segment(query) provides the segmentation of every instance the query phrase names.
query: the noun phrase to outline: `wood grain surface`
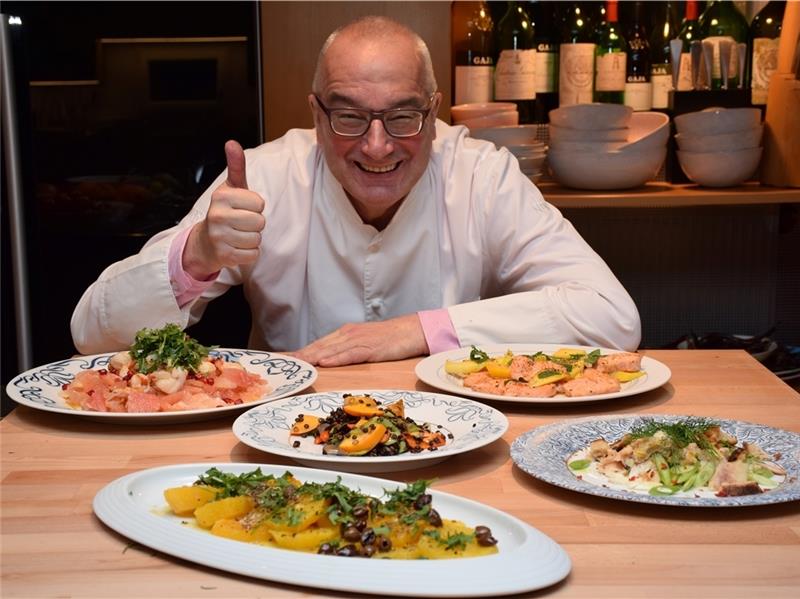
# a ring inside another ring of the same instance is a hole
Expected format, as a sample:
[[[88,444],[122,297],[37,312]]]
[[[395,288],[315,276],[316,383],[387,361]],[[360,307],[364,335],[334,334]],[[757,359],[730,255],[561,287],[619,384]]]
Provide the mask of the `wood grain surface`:
[[[495,403],[511,420],[508,433],[494,444],[423,469],[378,476],[400,480],[435,477],[437,489],[478,500],[523,519],[560,543],[573,559],[573,569],[566,581],[528,596],[597,598],[664,597],[788,598],[800,596],[800,502],[743,508],[676,508],[625,502],[576,493],[539,482],[512,465],[508,449],[516,436],[544,423],[590,415],[647,413],[700,415],[749,421],[800,432],[800,396],[743,351],[652,351],[642,352],[669,365],[673,378],[662,388],[620,400],[545,406]],[[109,424],[18,407],[0,423],[2,450],[2,570],[1,597],[255,597],[274,598],[348,595],[253,579],[202,567],[134,544],[104,526],[92,514],[91,501],[98,490],[119,476],[149,467],[187,462],[227,463],[236,461],[293,464],[290,460],[262,453],[239,443],[230,430],[234,415],[205,422],[166,426],[130,426]],[[437,391],[418,381],[413,370],[416,360],[322,370],[313,391],[393,388]]]

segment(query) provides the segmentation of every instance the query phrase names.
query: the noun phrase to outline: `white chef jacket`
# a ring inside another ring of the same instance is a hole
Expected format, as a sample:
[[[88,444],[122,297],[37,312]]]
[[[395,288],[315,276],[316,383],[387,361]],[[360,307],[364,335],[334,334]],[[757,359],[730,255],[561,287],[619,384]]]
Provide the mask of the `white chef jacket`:
[[[430,164],[384,230],[364,224],[327,166],[313,130],[291,130],[281,138],[245,152],[248,184],[265,199],[261,255],[256,264],[222,270],[216,282],[197,299],[179,307],[169,277],[168,256],[173,237],[205,217],[212,191],[227,178],[224,171],[177,226],[154,236],[138,254],[109,266],[80,299],[70,322],[75,346],[85,354],[127,348],[138,329],[173,322],[185,327],[199,320],[207,304],[233,285],[242,284],[252,312],[251,348],[293,351],[349,322],[380,320],[446,306],[461,346],[512,342],[577,344],[634,350],[640,341],[640,322],[635,304],[608,267],[520,170],[516,159],[507,150],[469,137],[467,129],[437,121]]]

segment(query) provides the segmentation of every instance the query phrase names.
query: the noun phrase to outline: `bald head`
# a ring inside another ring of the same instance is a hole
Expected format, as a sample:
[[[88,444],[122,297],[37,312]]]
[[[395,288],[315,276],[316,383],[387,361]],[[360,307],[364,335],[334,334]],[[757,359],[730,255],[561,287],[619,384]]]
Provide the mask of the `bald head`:
[[[329,35],[319,53],[312,85],[312,93],[321,94],[327,82],[328,74],[327,58],[332,46],[343,44],[375,44],[385,47],[390,44],[406,43],[412,46],[419,65],[418,77],[421,85],[426,94],[430,96],[436,91],[437,87],[430,54],[426,44],[414,31],[402,24],[389,18],[378,16],[367,16],[356,20],[339,28]]]

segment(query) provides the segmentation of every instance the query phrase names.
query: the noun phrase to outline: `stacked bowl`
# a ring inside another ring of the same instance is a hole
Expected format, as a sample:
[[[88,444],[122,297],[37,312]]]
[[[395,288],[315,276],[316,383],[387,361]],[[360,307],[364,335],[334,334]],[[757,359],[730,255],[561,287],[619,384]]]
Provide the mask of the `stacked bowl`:
[[[758,167],[762,153],[761,140],[763,133],[760,108],[710,108],[706,110],[679,115],[675,118],[677,153],[682,169],[689,179],[701,185],[711,187],[726,187],[740,184],[754,175]]]
[[[543,174],[544,164],[547,152],[547,148],[544,143],[536,139],[538,126],[534,125],[526,125],[491,127],[471,130],[472,137],[489,141],[495,144],[498,148],[505,147],[517,158],[522,172],[535,182],[539,180]]]
[[[660,169],[666,156],[669,133],[669,116],[656,112],[633,112],[630,107],[617,104],[593,103],[561,107],[550,112],[548,163],[553,176],[560,184],[571,188],[600,190],[625,189],[639,186],[654,178]]]
[[[518,125],[519,117],[516,104],[512,102],[490,102],[488,103],[476,103],[455,105],[451,107],[451,117],[454,125],[464,125],[472,131],[488,127],[509,126]]]

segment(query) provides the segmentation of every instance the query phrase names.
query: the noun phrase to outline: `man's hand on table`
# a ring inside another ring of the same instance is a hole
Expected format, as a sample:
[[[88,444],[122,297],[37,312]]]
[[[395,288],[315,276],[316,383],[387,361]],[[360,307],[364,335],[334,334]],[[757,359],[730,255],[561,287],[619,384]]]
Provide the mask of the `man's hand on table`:
[[[183,269],[197,280],[205,280],[224,267],[234,267],[255,262],[259,256],[262,231],[265,225],[263,213],[265,202],[259,194],[248,189],[246,177],[246,167],[243,149],[237,142],[231,140],[224,145],[228,170],[227,180],[212,193],[208,212],[204,220],[196,224],[189,235],[182,258]]]
[[[360,363],[399,360],[429,353],[428,348],[419,319],[416,313],[379,322],[355,323],[347,324],[291,354],[312,364],[324,367],[332,367]]]

